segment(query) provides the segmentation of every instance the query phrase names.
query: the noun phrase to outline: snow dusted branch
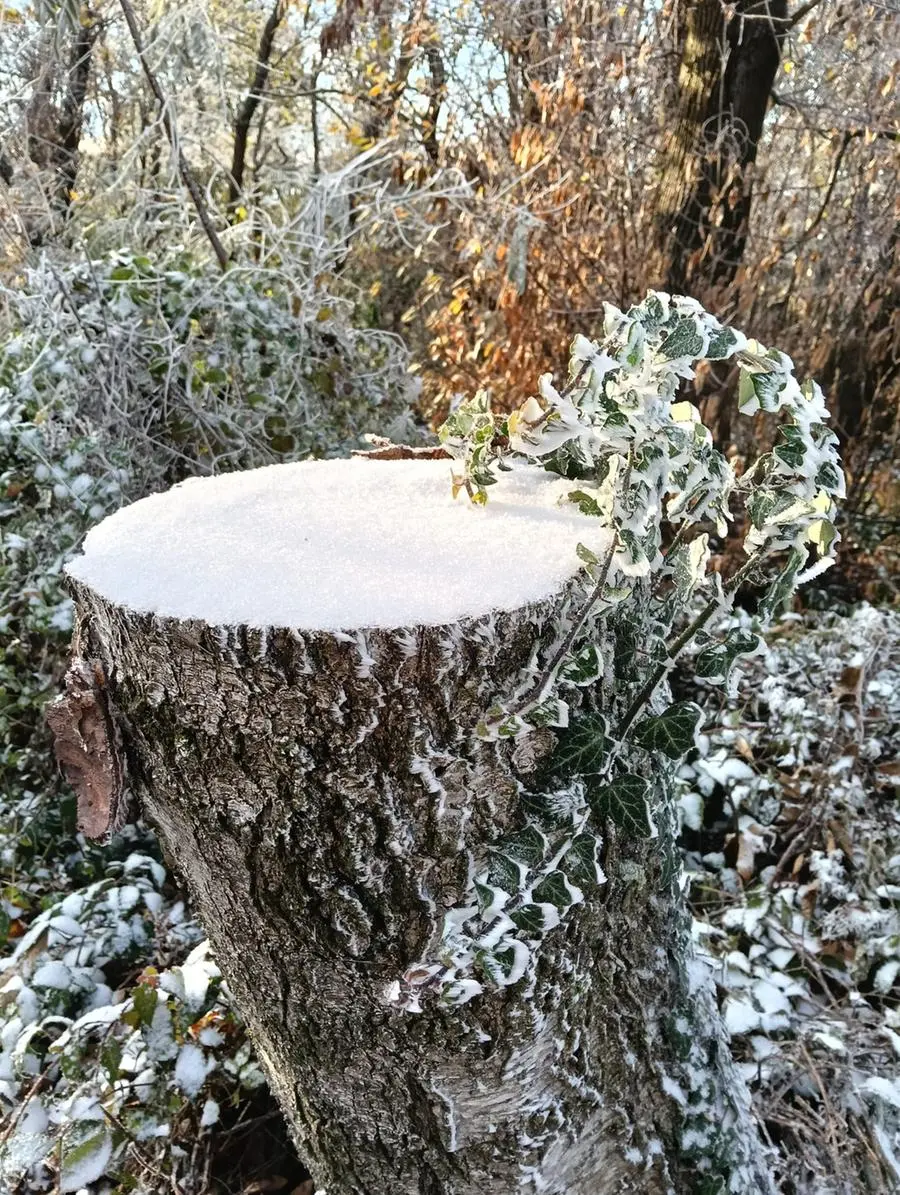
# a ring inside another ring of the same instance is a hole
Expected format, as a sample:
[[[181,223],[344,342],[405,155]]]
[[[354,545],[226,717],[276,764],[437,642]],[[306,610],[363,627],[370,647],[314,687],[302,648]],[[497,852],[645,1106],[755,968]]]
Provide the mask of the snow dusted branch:
[[[229,265],[229,256],[218,235],[210,212],[197,181],[187,162],[180,144],[177,130],[168,100],[146,56],[143,40],[134,10],[129,0],[119,0],[133,43],[149,85],[159,103],[162,122],[178,167],[179,174],[189,194],[204,232],[212,247],[220,267],[224,271]]]

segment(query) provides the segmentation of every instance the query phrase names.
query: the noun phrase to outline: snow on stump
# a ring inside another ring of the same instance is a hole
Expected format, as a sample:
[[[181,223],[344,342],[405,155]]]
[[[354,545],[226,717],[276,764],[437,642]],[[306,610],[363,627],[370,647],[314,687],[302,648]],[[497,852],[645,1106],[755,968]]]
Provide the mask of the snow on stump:
[[[127,507],[95,527],[68,573],[79,611],[68,693],[51,714],[61,761],[77,785],[84,828],[99,836],[123,820],[126,790],[136,795],[183,876],[304,1158],[327,1195],[603,1195],[607,1192],[769,1191],[745,1090],[734,1071],[706,973],[689,955],[689,931],[680,895],[665,759],[643,767],[653,798],[647,810],[629,804],[628,786],[589,805],[583,780],[603,747],[604,716],[626,709],[636,690],[641,609],[583,620],[590,653],[586,672],[569,674],[565,706],[546,701],[525,729],[501,719],[530,693],[580,625],[589,586],[575,548],[597,523],[557,500],[571,485],[530,466],[513,473],[486,510],[451,497],[447,461],[354,461],[287,465],[190,482]],[[566,708],[596,732],[589,744],[570,739]]]

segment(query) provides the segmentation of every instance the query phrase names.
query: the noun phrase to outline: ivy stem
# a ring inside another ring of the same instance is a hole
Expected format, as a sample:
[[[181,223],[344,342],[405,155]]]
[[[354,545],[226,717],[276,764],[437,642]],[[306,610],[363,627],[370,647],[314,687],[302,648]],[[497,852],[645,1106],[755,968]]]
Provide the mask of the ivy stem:
[[[618,537],[614,531],[609,546],[602,560],[599,577],[594,587],[578,613],[572,625],[545,668],[528,691],[509,711],[509,715],[518,715],[537,702],[548,684],[552,681],[588,617],[589,613],[600,598],[605,587],[614,554],[618,545]]]
[[[722,604],[721,599],[717,596],[711,599],[695,619],[667,646],[666,659],[656,667],[642,687],[626,713],[618,729],[619,740],[623,739],[642,710],[652,697],[656,689],[668,672],[672,664],[681,652],[707,624]],[[758,564],[758,557],[754,556],[743,565],[732,577],[724,588],[725,597],[732,595],[743,581]]]
[[[565,658],[595,605],[600,600],[607,581],[615,552],[620,545],[617,529],[612,528],[612,539],[601,562],[599,575],[594,587],[585,601],[568,632],[545,668],[525,695],[510,709],[509,714],[514,717],[537,703],[547,686],[555,678],[557,671]],[[629,452],[622,487],[623,496],[628,492],[632,465],[632,453]]]

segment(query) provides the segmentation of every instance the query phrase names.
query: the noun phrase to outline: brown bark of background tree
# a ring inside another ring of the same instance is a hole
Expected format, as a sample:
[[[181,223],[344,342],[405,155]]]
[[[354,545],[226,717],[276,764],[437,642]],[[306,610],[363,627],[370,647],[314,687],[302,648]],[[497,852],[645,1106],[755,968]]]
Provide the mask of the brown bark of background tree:
[[[100,16],[86,7],[83,11],[81,21],[73,33],[67,64],[63,69],[50,48],[28,106],[27,122],[27,150],[30,160],[46,174],[42,183],[48,210],[38,218],[27,221],[27,236],[32,247],[40,247],[51,233],[56,222],[67,220],[73,200],[80,162],[80,148],[89,83],[93,66],[94,50],[103,25]],[[0,171],[10,184],[13,176],[12,164],[6,161],[6,169]],[[57,87],[62,90],[57,103],[53,97]]]
[[[678,84],[675,127],[669,143],[660,192],[659,223],[666,251],[665,288],[675,293],[694,293],[705,286],[730,285],[742,261],[752,197],[752,172],[787,23],[787,0],[742,0],[726,27],[720,0],[694,0],[686,10]]]
[[[250,87],[237,112],[234,127],[231,168],[229,175],[227,205],[230,221],[235,221],[243,194],[248,141],[252,122],[257,110],[264,99],[268,83],[276,33],[286,14],[287,6],[284,0],[276,0],[263,28],[257,50],[254,74]]]
[[[131,784],[191,894],[305,1162],[328,1195],[505,1195],[536,1190],[554,1195],[728,1191],[758,1194],[772,1190],[743,1082],[735,1071],[710,986],[698,982],[690,957],[688,918],[680,895],[667,762],[654,763],[659,838],[626,837],[608,823],[595,831],[603,836],[605,879],[537,946],[534,968],[519,982],[449,1007],[423,987],[421,1013],[398,1011],[385,994],[413,963],[438,956],[442,916],[466,901],[473,862],[489,860],[491,843],[524,825],[523,803],[535,781],[535,758],[512,742],[485,742],[471,733],[492,702],[514,691],[541,644],[545,661],[583,602],[584,584],[575,580],[562,596],[448,625],[340,633],[219,627],[134,613],[76,582],[80,652],[102,666],[109,713],[122,732]],[[586,700],[620,717],[638,690],[634,608],[619,625],[598,622],[595,631],[610,668]]]
[[[722,0],[688,0],[680,33],[680,58],[671,132],[664,150],[657,219],[662,255],[662,288],[672,293],[686,293],[712,303],[721,312],[730,308],[721,291],[732,287],[743,259],[752,201],[753,167],[788,22],[786,0],[741,0],[727,24]],[[727,370],[714,368],[715,392],[702,406],[705,421],[721,447],[730,441],[732,404],[725,396]]]

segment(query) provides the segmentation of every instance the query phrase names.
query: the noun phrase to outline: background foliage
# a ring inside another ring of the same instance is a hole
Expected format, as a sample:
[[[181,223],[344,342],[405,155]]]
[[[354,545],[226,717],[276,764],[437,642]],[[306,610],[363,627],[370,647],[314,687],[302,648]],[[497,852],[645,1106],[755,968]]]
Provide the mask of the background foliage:
[[[786,1191],[881,1191],[900,1177],[889,1130],[896,1105],[897,1021],[896,711],[892,696],[896,616],[864,608],[846,621],[850,602],[896,600],[898,381],[896,6],[840,0],[633,0],[615,7],[586,0],[94,0],[7,0],[0,8],[0,820],[3,962],[0,977],[0,1168],[14,1190],[69,1189],[104,1176],[113,1190],[178,1182],[182,1191],[240,1190],[260,1177],[292,1188],[303,1176],[278,1143],[281,1130],[214,968],[197,949],[201,935],[143,831],[99,850],[75,834],[71,797],[51,768],[41,709],[60,681],[71,617],[59,570],[91,524],[118,505],[191,474],[345,452],[370,431],[407,441],[483,388],[500,416],[521,406],[544,372],[560,372],[574,335],[600,336],[605,301],[626,310],[652,287],[691,294],[721,319],[782,348],[824,388],[847,471],[839,566],[820,582],[815,601],[828,610],[805,628],[788,621],[770,655],[753,657],[754,696],[683,677],[683,694],[706,708],[706,739],[683,767],[684,840],[702,937],[721,962],[724,1007],[779,1157]],[[735,473],[777,439],[774,414],[737,421],[737,361],[702,361],[689,394]],[[743,526],[711,538],[714,567],[729,574]],[[273,1131],[262,1172],[253,1124]],[[831,1163],[816,1169],[814,1142],[825,1132]]]

